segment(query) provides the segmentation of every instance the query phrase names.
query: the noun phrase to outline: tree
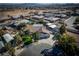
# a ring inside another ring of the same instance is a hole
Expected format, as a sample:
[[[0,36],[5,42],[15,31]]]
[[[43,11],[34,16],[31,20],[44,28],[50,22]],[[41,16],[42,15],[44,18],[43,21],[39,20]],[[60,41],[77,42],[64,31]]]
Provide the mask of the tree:
[[[66,31],[65,24],[63,23],[60,28],[59,31],[60,29],[60,34],[62,34],[66,33]]]
[[[16,48],[12,47],[8,50],[8,52],[11,56],[15,56],[15,49]]]
[[[40,33],[36,32],[32,34],[32,38],[33,38],[35,42],[39,40],[39,34]]]
[[[79,24],[79,18],[78,16],[75,20],[74,24],[77,25],[75,24]]]
[[[0,35],[1,37],[4,33],[4,32],[1,28],[0,30]]]
[[[46,24],[43,19],[40,19],[39,23],[45,25]]]
[[[11,43],[7,43],[6,42],[5,47],[10,55],[13,56],[15,55],[15,48],[11,46]]]
[[[69,55],[67,56],[72,55],[78,55],[78,54],[79,51],[77,46],[76,43],[75,39],[76,40],[74,37],[70,36],[67,34],[66,35],[66,30],[64,22],[60,28],[60,34],[57,35],[56,33],[55,39],[56,39],[58,44],[57,44],[61,49],[63,53],[64,51],[64,55]]]
[[[76,14],[76,11],[77,7],[73,8],[72,7],[73,14]]]
[[[79,55],[79,49],[76,44],[76,40],[75,42],[76,39],[73,37],[67,34],[66,31],[65,25],[64,22],[60,28],[60,33],[56,34],[54,38],[58,41],[57,42],[56,47],[57,45],[59,49],[60,48],[62,51],[63,53],[64,51],[64,55],[69,55],[67,56],[75,55]]]
[[[22,23],[17,26],[17,30],[23,30],[21,29],[27,25],[24,23]]]
[[[15,37],[16,43],[16,45],[19,45],[22,41],[22,39],[20,35],[18,33]]]
[[[77,55],[78,51],[77,53],[78,49],[78,48],[76,44],[75,38],[70,36],[66,34],[63,34],[63,36],[62,34],[58,40],[58,46],[60,46],[60,47],[64,53],[64,54],[69,56],[70,55]]]

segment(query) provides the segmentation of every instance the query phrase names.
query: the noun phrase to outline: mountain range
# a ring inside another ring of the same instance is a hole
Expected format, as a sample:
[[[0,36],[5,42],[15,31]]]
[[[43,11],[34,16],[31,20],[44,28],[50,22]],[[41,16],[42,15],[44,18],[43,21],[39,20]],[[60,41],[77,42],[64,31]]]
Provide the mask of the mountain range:
[[[79,3],[43,3],[45,4],[41,3],[0,3],[0,9],[9,8],[76,8],[74,7],[79,8]]]

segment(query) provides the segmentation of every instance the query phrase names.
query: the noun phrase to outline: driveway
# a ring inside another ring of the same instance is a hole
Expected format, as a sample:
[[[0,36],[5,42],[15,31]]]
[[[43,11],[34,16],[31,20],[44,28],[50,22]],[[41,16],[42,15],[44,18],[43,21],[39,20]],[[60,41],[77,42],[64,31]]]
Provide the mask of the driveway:
[[[18,55],[21,56],[42,56],[41,51],[45,49],[51,48],[52,46],[48,44],[43,43],[39,44],[40,43],[35,43],[28,46],[29,47],[26,46],[23,51]]]

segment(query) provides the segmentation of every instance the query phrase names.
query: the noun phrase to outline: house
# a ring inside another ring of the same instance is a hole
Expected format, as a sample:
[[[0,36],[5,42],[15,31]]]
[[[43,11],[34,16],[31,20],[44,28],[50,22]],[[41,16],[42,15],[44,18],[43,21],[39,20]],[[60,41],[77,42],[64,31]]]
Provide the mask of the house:
[[[59,30],[57,26],[58,25],[56,25],[52,23],[48,23],[46,24],[48,29],[52,32],[55,33],[59,32]]]
[[[19,29],[23,27],[24,26],[29,23],[29,24],[33,23],[31,21],[24,19],[18,19],[17,21],[13,22],[10,26],[14,28]]]
[[[49,25],[50,29],[51,27],[52,29],[58,27],[55,25]]]
[[[3,37],[6,43],[8,43],[14,39],[11,35],[7,33],[8,34],[4,34]]]
[[[55,17],[64,18],[68,17],[67,16],[66,14],[55,14]]]
[[[20,15],[15,15],[11,17],[14,19],[16,19],[20,17]]]
[[[41,16],[35,15],[31,17],[34,19],[38,19],[36,20],[44,18],[44,16],[40,15]]]
[[[18,21],[14,22],[14,26],[15,24],[16,26],[23,23],[27,24],[28,23],[32,23],[28,20],[24,19],[19,19]]]
[[[41,24],[33,24],[32,28],[33,26],[33,30],[40,32],[42,32],[43,25]]]
[[[4,44],[6,43],[10,43],[12,47],[15,47],[16,45],[16,41],[13,36],[7,33],[8,34],[4,34],[3,36],[3,40]]]
[[[52,22],[60,20],[60,18],[54,17],[45,17],[44,19],[48,21],[51,21]]]
[[[0,51],[4,46],[4,45],[2,41],[0,41]]]
[[[26,24],[30,22],[29,20],[24,19],[18,22],[22,23],[26,23]]]
[[[59,32],[59,28],[54,24],[55,25],[50,25],[49,27],[53,33],[58,33]]]
[[[0,16],[0,22],[2,22],[10,19],[10,17],[6,16]]]
[[[45,25],[49,26],[53,24],[52,23],[48,23]]]
[[[31,32],[36,32],[39,31],[37,32],[42,32],[43,25],[41,24],[34,24],[32,25],[27,25],[27,30],[29,30]]]

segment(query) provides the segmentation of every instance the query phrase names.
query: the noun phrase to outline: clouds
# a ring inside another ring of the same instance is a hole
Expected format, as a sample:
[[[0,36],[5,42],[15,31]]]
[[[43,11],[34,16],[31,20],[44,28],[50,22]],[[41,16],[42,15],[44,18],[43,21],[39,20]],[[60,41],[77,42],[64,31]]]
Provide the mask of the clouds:
[[[0,3],[79,3],[79,1],[77,0],[0,0]]]

